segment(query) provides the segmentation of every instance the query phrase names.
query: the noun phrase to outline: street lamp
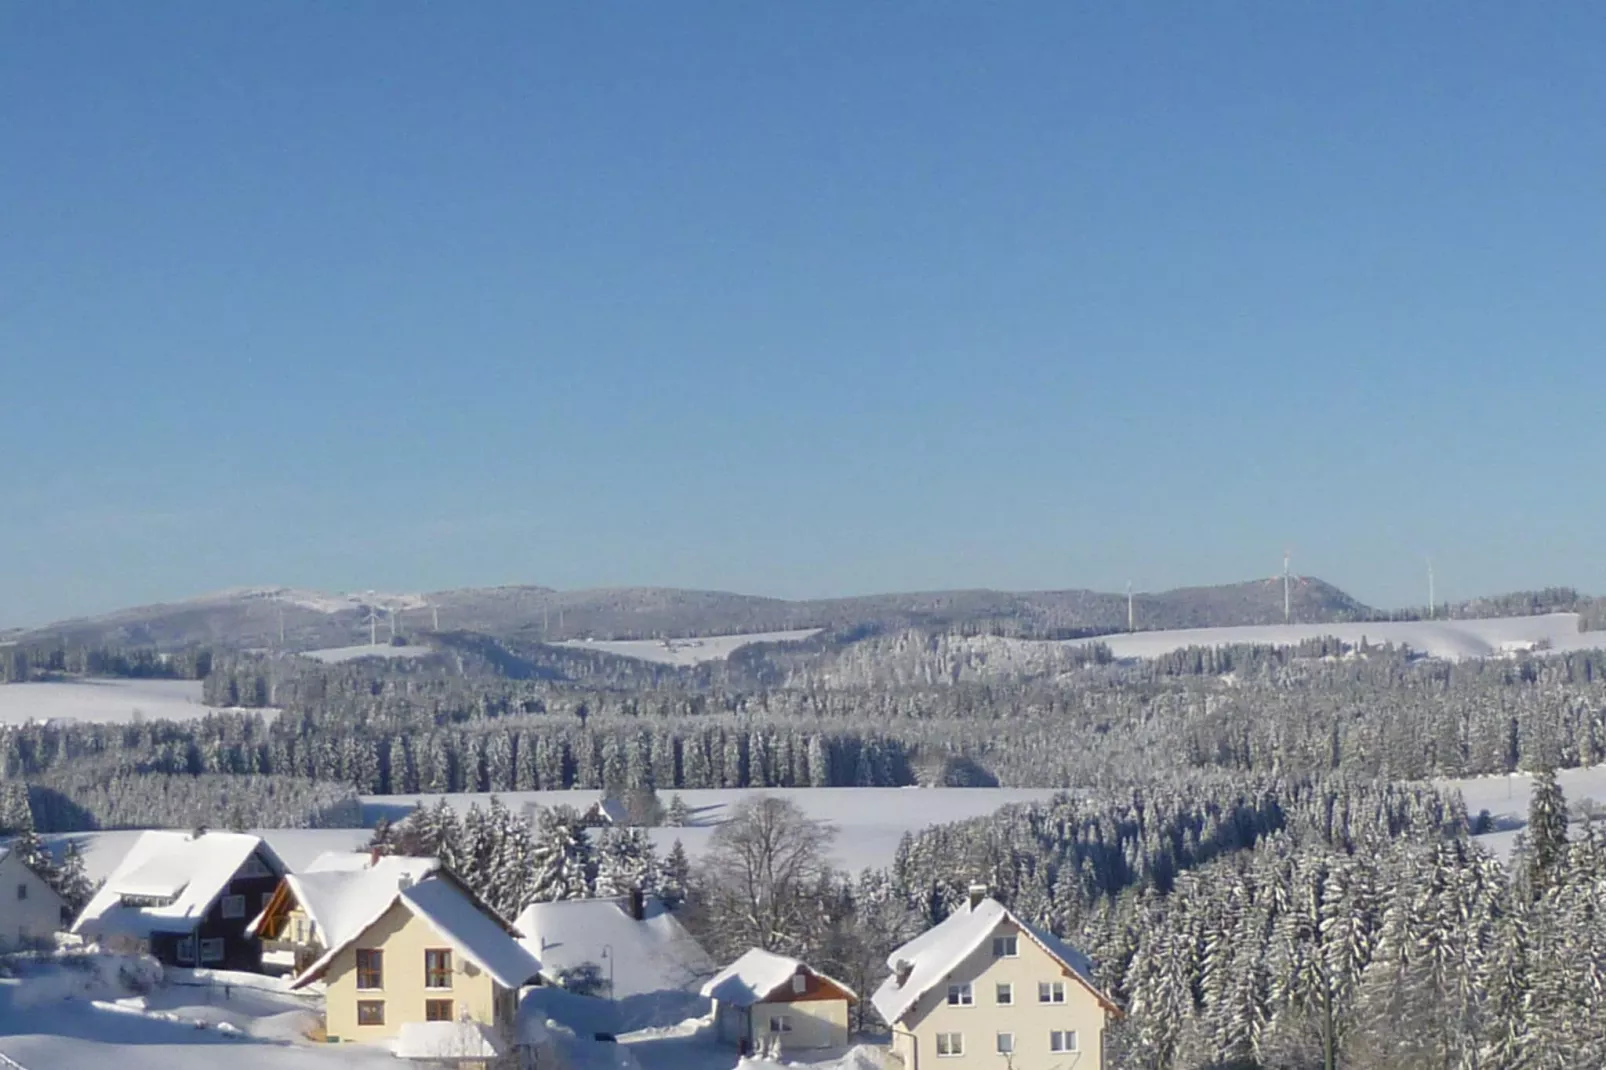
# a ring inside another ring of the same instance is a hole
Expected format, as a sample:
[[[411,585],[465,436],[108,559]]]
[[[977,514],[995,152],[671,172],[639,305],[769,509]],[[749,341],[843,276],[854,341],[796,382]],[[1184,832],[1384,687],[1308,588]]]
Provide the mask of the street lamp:
[[[604,944],[601,957],[608,963],[608,988],[610,1001],[615,1001],[614,982],[614,961],[613,950],[611,944]]]

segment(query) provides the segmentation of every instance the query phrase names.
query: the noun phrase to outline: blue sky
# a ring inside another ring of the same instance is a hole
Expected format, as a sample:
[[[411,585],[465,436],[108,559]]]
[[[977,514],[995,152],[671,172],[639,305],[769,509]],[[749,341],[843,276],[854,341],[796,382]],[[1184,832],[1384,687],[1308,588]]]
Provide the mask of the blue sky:
[[[585,3],[292,2],[248,4],[0,4],[0,459],[0,625],[259,583],[410,590],[493,583],[698,586],[797,596],[959,586],[1151,588],[1269,576],[1292,545],[1297,567],[1383,606],[1423,602],[1428,552],[1450,598],[1558,582],[1606,592],[1602,554],[1606,287],[1606,10],[1592,4]]]

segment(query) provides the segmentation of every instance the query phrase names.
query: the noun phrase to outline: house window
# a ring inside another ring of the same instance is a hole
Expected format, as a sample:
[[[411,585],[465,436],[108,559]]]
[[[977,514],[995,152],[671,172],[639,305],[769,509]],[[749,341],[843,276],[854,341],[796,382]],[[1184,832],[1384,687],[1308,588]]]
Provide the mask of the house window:
[[[178,941],[176,949],[176,958],[179,963],[194,963],[196,954],[196,938],[192,935]]]
[[[792,992],[795,994],[804,994],[807,990],[807,978],[805,974],[801,973],[796,973],[792,979]]]
[[[362,990],[374,990],[383,988],[383,951],[375,949],[356,951],[357,989]]]
[[[947,1001],[948,1005],[967,1006],[974,1004],[972,986],[968,983],[964,984],[956,984],[948,986],[947,995]]]
[[[996,1052],[1000,1054],[1009,1055],[1014,1053],[1015,1047],[1015,1035],[1011,1032],[1000,1032],[996,1034]]]
[[[236,873],[236,877],[240,879],[259,878],[271,876],[271,872],[258,855],[251,854]]]
[[[213,962],[221,962],[224,957],[224,940],[220,938],[211,938],[200,941],[200,959],[202,963]]]
[[[17,887],[17,900],[26,900],[28,896],[28,887],[26,883],[19,883]]]
[[[1076,1030],[1058,1030],[1050,1032],[1050,1052],[1076,1052],[1078,1048],[1078,1039]]]
[[[964,1055],[963,1033],[955,1032],[938,1033],[936,1037],[936,1047],[938,1056],[943,1057]]]
[[[1065,1002],[1065,986],[1063,982],[1043,982],[1038,984],[1038,997],[1040,1003],[1046,1003],[1061,1004]]]
[[[769,1031],[773,1034],[788,1033],[792,1032],[792,1024],[790,1016],[784,1015],[778,1015],[770,1017],[769,1024]]]
[[[384,1005],[383,1000],[359,1000],[357,1004],[357,1025],[362,1026],[381,1026],[385,1024]]]
[[[271,902],[275,893],[271,891],[261,893],[260,900],[260,905],[264,910]]]
[[[448,1022],[453,1021],[453,1001],[449,999],[431,999],[425,1001],[426,1021],[433,1022]]]
[[[293,924],[293,940],[297,943],[304,943],[306,940],[306,930],[305,921],[300,918],[296,918]]]
[[[222,917],[228,919],[243,918],[245,910],[245,896],[241,894],[223,896],[222,903]]]
[[[452,952],[447,949],[430,949],[425,951],[425,987],[433,989],[448,989],[452,987]]]
[[[1013,1004],[1013,986],[1009,983],[1000,983],[996,985],[996,991],[995,995],[997,1005],[1004,1006],[1008,1006]]]
[[[993,937],[993,955],[997,958],[1011,958],[1018,957],[1018,936],[1014,935]]]

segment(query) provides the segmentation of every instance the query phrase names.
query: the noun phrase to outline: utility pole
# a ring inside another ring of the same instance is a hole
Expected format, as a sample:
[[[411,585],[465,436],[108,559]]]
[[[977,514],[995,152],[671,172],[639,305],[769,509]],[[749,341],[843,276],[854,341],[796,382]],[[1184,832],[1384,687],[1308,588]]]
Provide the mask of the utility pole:
[[[1435,580],[1433,565],[1431,555],[1427,559],[1428,581],[1428,595],[1429,619],[1434,619],[1436,615]]]
[[[1135,632],[1135,614],[1132,582],[1129,581],[1127,585],[1128,617],[1128,632]]]

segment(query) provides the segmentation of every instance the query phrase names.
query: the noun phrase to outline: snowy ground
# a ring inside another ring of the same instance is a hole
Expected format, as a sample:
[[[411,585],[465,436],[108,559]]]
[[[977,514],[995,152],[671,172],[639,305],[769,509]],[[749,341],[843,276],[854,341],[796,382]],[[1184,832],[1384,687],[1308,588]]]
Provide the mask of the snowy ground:
[[[1118,659],[1158,657],[1191,646],[1219,646],[1235,644],[1290,646],[1311,638],[1332,637],[1354,644],[1364,639],[1375,646],[1390,642],[1436,658],[1455,659],[1491,657],[1545,646],[1554,651],[1606,648],[1606,631],[1578,633],[1576,613],[1558,613],[1546,615],[1476,620],[1305,624],[1152,631],[1067,641],[1079,644],[1104,642]]]
[[[0,724],[23,724],[29,721],[132,722],[162,719],[181,720],[198,719],[218,710],[203,704],[201,681],[145,679],[84,679],[67,681],[0,684]],[[278,711],[264,709],[252,711],[270,716]]]
[[[1469,817],[1476,818],[1480,811],[1487,810],[1493,819],[1496,831],[1475,838],[1499,858],[1509,857],[1517,837],[1526,826],[1533,777],[1523,774],[1436,781],[1439,786],[1461,791]],[[1574,832],[1582,827],[1580,804],[1606,805],[1606,765],[1590,768],[1558,771],[1557,780],[1573,814],[1572,828]]]
[[[846,788],[692,789],[659,792],[660,801],[667,806],[674,795],[679,795],[692,812],[692,827],[651,829],[650,834],[660,850],[667,850],[678,838],[693,858],[705,851],[715,827],[723,822],[732,804],[756,795],[773,795],[793,800],[813,819],[829,822],[837,827],[832,854],[836,865],[851,872],[890,864],[902,835],[937,824],[990,815],[1007,804],[1046,800],[1059,793],[1052,789],[991,788]],[[502,792],[496,796],[516,812],[529,803],[549,807],[563,805],[583,810],[599,797],[598,791]],[[394,820],[404,817],[419,803],[432,807],[443,795],[363,796],[365,824],[374,824],[381,816]],[[456,794],[443,796],[464,811],[471,804],[488,805],[490,794]]]
[[[388,659],[403,659],[424,657],[435,653],[432,648],[424,646],[395,646],[385,643],[380,643],[307,651],[301,652],[301,656],[312,658],[327,663],[338,663],[372,657]]]
[[[656,640],[567,640],[552,645],[584,650],[595,650],[614,655],[668,665],[687,666],[724,659],[737,649],[757,643],[802,641],[818,634],[820,628],[792,631]]]
[[[667,1028],[645,1030],[620,1036],[620,1047],[629,1052],[642,1070],[769,1070],[785,1066],[798,1070],[883,1070],[882,1050],[872,1045],[857,1046],[848,1050],[795,1053],[783,1057],[779,1062],[739,1057],[732,1046],[716,1041],[709,1021],[693,1019]]]
[[[304,1039],[303,1030],[317,1019],[317,1003],[279,990],[270,980],[250,975],[214,975],[207,984],[199,971],[180,971],[188,983],[162,984],[142,996],[116,979],[116,960],[101,955],[82,961],[87,969],[71,969],[59,963],[10,960],[19,976],[0,980],[0,1054],[27,1070],[195,1070],[227,1066],[232,1070],[392,1070],[398,1065],[388,1050],[325,1046]]]

